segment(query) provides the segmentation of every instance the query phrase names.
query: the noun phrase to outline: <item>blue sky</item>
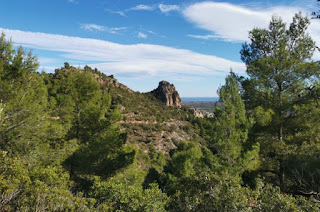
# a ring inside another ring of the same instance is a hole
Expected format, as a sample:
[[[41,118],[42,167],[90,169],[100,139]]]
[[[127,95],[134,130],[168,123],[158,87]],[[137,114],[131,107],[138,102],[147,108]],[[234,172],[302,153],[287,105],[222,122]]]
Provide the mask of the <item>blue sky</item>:
[[[232,67],[234,72],[245,75],[245,66],[240,59],[239,53],[242,43],[247,42],[248,31],[255,27],[265,28],[274,13],[280,16],[289,24],[295,12],[301,11],[307,15],[317,6],[315,0],[299,0],[233,1],[166,0],[168,1],[150,0],[57,0],[52,1],[30,0],[11,0],[1,2],[0,13],[0,29],[17,44],[32,50],[38,57],[43,71],[50,72],[68,62],[75,67],[88,65],[109,75],[113,74],[117,79],[135,91],[146,92],[156,88],[159,81],[164,80],[174,83],[181,96],[186,97],[194,96],[199,97],[217,96],[216,90],[224,83],[224,79]],[[308,31],[316,42],[320,43],[320,20],[313,20]],[[320,59],[318,52],[313,59]]]

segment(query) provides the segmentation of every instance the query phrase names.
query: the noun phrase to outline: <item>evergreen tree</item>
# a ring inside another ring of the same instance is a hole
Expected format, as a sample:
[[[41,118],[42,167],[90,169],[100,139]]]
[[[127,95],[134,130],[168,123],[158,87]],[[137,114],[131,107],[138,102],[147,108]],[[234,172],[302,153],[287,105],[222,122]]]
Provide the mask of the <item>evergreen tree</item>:
[[[52,116],[59,117],[57,120],[65,129],[65,140],[77,139],[79,147],[67,161],[67,163],[70,167],[71,175],[74,177],[81,174],[92,175],[97,175],[105,177],[110,177],[115,171],[132,163],[135,152],[131,148],[124,149],[124,145],[126,141],[126,134],[121,132],[117,123],[122,117],[120,111],[117,106],[111,104],[111,95],[98,82],[95,75],[87,65],[84,70],[77,69],[65,63],[65,67],[61,69],[57,69],[54,75],[50,77],[51,84],[50,93],[53,97],[51,100],[53,107]]]
[[[255,28],[249,34],[250,43],[244,43],[241,52],[241,59],[246,63],[247,69],[248,79],[242,79],[243,95],[247,108],[256,115],[259,119],[252,132],[251,139],[259,142],[261,146],[261,152],[264,171],[275,174],[282,189],[284,188],[285,172],[285,165],[286,156],[292,152],[292,148],[289,144],[293,142],[292,137],[300,130],[299,126],[293,125],[296,118],[296,111],[295,107],[304,103],[310,99],[307,91],[311,88],[318,79],[319,73],[319,67],[317,63],[310,61],[315,49],[314,42],[306,31],[310,21],[299,13],[294,16],[291,24],[287,27],[281,18],[274,16],[271,21],[268,29],[261,29]]]
[[[246,114],[245,106],[241,98],[239,86],[235,74],[231,72],[231,74],[226,77],[226,83],[218,90],[219,98],[219,102],[216,103],[214,120],[215,130],[213,137],[214,143],[211,145],[217,154],[216,154],[222,167],[232,173],[241,175],[246,170],[253,169],[258,163],[258,158],[259,146],[255,145],[245,148],[248,136],[248,129],[252,126],[253,120],[247,117]]]
[[[37,144],[45,134],[47,128],[42,125],[47,119],[46,111],[47,103],[47,92],[42,76],[36,72],[39,65],[35,56],[33,56],[31,52],[26,53],[21,46],[16,52],[12,49],[12,45],[11,41],[6,41],[3,33],[0,38],[0,99],[1,109],[0,132],[0,147],[5,150],[18,155],[27,153],[34,149]]]

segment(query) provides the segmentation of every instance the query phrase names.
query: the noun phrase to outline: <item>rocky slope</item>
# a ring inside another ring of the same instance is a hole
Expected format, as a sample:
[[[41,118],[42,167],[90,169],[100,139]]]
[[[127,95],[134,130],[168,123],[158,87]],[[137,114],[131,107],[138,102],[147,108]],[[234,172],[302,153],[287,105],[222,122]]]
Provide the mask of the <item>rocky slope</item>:
[[[178,93],[173,85],[165,81],[160,81],[158,88],[148,93],[143,93],[135,92],[122,86],[108,86],[113,97],[113,102],[118,104],[122,113],[123,119],[120,123],[121,129],[127,133],[127,143],[132,144],[139,148],[142,152],[147,153],[149,152],[150,148],[154,148],[166,156],[169,157],[170,150],[175,149],[178,143],[183,141],[188,142],[188,141],[200,143],[205,143],[204,139],[200,135],[200,131],[193,126],[191,122],[188,121],[189,118],[194,116],[189,110],[189,108],[181,105],[181,101]]]

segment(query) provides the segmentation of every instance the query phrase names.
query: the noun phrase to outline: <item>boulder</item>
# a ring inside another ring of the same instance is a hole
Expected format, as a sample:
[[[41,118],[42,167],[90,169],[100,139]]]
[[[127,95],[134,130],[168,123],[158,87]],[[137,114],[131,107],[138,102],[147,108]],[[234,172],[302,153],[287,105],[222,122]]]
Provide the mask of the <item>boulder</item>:
[[[174,85],[166,81],[161,81],[160,83],[159,81],[159,86],[155,90],[151,91],[151,95],[152,94],[161,101],[167,105],[165,106],[176,106],[181,107],[181,100],[179,94],[176,90]]]
[[[195,108],[190,108],[189,110],[195,117],[204,118],[205,116],[199,109]]]

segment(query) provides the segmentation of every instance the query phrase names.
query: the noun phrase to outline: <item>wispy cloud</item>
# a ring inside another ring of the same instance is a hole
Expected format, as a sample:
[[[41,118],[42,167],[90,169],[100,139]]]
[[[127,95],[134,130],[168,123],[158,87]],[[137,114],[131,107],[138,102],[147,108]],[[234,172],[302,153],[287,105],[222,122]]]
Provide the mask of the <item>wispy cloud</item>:
[[[198,27],[205,30],[209,31],[214,35],[224,40],[229,41],[242,42],[248,39],[248,32],[255,27],[260,27],[264,28],[267,27],[272,15],[277,14],[281,15],[285,22],[291,22],[293,15],[298,12],[302,8],[292,7],[277,7],[265,9],[252,9],[241,6],[226,3],[206,2],[202,2],[191,5],[183,10],[183,14],[186,18],[188,20],[193,23]]]
[[[140,32],[147,35],[148,37],[151,36],[156,36],[164,38],[167,36],[157,33],[156,32],[149,29],[144,28],[140,26],[139,31]]]
[[[127,27],[114,27],[112,28],[108,27],[95,24],[83,24],[82,23],[81,28],[88,31],[102,31],[107,32],[112,34],[116,34],[119,33],[119,32],[127,29]]]
[[[201,54],[185,49],[180,49],[158,45],[143,44],[125,45],[101,40],[67,36],[52,34],[5,29],[0,28],[9,38],[12,37],[13,41],[26,47],[54,52],[59,54],[65,61],[79,61],[76,65],[83,61],[88,61],[88,65],[95,67],[108,74],[116,74],[119,76],[161,76],[195,75],[204,77],[209,75],[214,76],[223,76],[227,74],[231,67],[237,73],[244,73],[246,66],[242,63],[236,62],[210,55]],[[45,67],[48,64],[40,64]]]
[[[78,1],[74,0],[68,0],[69,3],[78,4]]]
[[[138,5],[129,9],[125,10],[127,11],[134,10],[142,10],[151,11],[155,9],[155,7],[154,6],[146,5],[140,4],[142,5]]]
[[[138,38],[142,38],[145,39],[149,36],[148,35],[141,32],[138,33]]]
[[[159,36],[163,38],[167,37],[166,36],[159,34],[151,30],[147,30],[148,33],[154,35]]]
[[[188,36],[193,38],[207,40],[211,39],[215,39],[219,38],[219,37],[215,35],[210,35],[212,34],[208,35],[195,35],[189,34]]]
[[[110,9],[106,9],[105,11],[123,16],[126,16],[127,13],[131,11],[152,11],[159,10],[161,13],[168,14],[172,11],[178,11],[181,9],[179,5],[171,5],[159,4],[149,5],[141,4],[124,10],[116,11]]]
[[[121,16],[126,16],[126,15],[125,11],[117,11],[109,9],[105,9],[106,12],[114,14],[117,14]]]
[[[180,6],[176,5],[171,5],[159,4],[158,6],[159,10],[163,13],[168,13],[172,11],[178,11],[180,10]]]
[[[97,31],[105,31],[105,29],[106,27],[100,25],[92,24],[82,24],[81,27],[82,29],[90,31],[96,30]]]
[[[124,10],[117,11],[110,9],[105,9],[105,11],[110,13],[117,14],[121,16],[126,16],[127,13],[131,11],[152,11],[156,9],[157,8],[153,5],[147,5],[141,4]]]

